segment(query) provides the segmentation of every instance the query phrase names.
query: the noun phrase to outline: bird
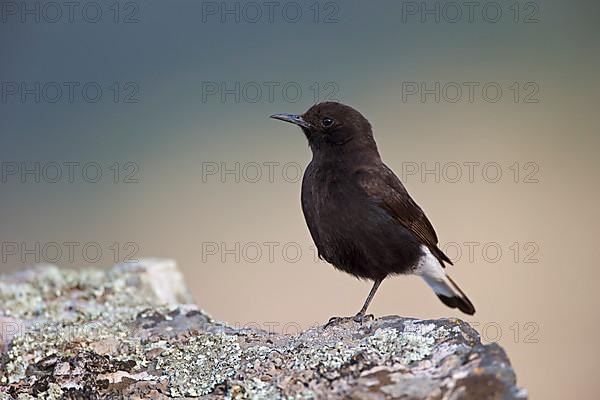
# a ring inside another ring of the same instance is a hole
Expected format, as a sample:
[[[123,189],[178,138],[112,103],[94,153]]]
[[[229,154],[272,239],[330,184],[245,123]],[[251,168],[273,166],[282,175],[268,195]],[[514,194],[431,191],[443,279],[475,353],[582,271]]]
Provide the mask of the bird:
[[[269,117],[299,126],[305,135],[312,153],[312,159],[304,171],[301,189],[301,205],[307,226],[317,249],[319,258],[323,259],[338,269],[361,279],[372,280],[373,285],[360,311],[352,317],[332,317],[327,325],[349,320],[362,322],[374,317],[366,314],[368,307],[384,279],[392,275],[416,275],[422,278],[446,306],[458,309],[469,316],[475,313],[474,305],[445,271],[446,264],[453,264],[449,257],[438,247],[438,238],[434,229],[421,207],[411,197],[402,182],[381,159],[370,122],[358,110],[339,102],[327,101],[313,105],[303,114],[274,114]]]

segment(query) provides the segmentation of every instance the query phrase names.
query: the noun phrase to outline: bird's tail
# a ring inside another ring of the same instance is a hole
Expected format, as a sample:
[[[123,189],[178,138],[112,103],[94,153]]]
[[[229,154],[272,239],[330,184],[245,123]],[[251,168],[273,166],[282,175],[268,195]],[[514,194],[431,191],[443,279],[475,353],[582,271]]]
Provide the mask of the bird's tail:
[[[469,315],[473,315],[475,313],[475,309],[473,305],[462,290],[459,287],[443,270],[441,274],[435,274],[435,276],[425,274],[421,275],[424,280],[433,290],[441,301],[450,308],[457,308],[461,311]]]

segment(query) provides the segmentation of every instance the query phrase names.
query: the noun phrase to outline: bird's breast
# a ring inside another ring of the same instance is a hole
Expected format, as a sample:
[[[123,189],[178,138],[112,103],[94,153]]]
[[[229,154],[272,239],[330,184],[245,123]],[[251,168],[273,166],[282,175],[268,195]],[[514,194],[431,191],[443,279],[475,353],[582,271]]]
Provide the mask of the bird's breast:
[[[357,201],[359,196],[355,189],[355,185],[351,181],[348,175],[339,171],[321,167],[308,167],[303,180],[302,197],[303,206],[305,203],[311,210],[315,218],[324,217],[330,215],[340,214],[344,208]]]
[[[372,279],[385,276],[390,273],[403,273],[415,264],[420,253],[419,245],[414,236],[369,197],[354,180],[354,174],[327,171],[313,166],[308,168],[303,179],[302,204],[306,222],[320,255],[337,268],[355,275]]]
[[[319,250],[328,260],[327,256],[332,250],[342,244],[350,244],[360,232],[360,224],[372,218],[369,214],[373,211],[370,207],[364,193],[360,192],[352,181],[352,175],[341,173],[337,170],[328,170],[314,166],[308,168],[303,179],[302,198],[303,211],[308,227]]]

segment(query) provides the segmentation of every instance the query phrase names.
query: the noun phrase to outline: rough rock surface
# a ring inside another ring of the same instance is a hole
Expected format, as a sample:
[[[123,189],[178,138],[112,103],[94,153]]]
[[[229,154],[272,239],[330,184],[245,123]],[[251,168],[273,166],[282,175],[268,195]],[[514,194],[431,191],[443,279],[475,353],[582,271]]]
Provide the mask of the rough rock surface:
[[[16,274],[0,277],[0,399],[81,399],[164,398],[297,399],[329,398],[380,399],[526,399],[526,392],[515,385],[515,374],[503,350],[495,344],[482,345],[478,334],[466,323],[456,319],[418,320],[391,316],[360,324],[351,322],[327,328],[315,327],[294,336],[270,333],[255,329],[236,329],[213,319],[193,304],[174,261],[143,260],[136,264],[120,264],[109,270],[61,270],[53,266],[40,266]]]

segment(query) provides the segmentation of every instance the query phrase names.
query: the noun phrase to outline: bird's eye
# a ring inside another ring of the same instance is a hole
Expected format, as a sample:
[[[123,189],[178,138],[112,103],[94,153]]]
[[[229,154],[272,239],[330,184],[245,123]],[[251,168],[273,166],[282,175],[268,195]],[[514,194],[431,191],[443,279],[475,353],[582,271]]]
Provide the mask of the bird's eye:
[[[326,117],[322,119],[322,126],[326,128],[330,127],[334,124],[334,120],[332,118]]]

